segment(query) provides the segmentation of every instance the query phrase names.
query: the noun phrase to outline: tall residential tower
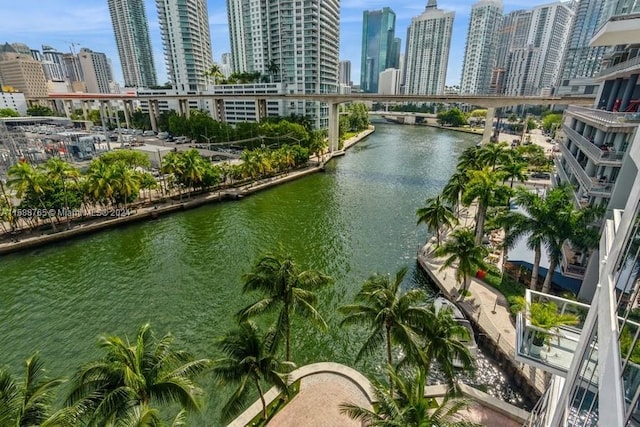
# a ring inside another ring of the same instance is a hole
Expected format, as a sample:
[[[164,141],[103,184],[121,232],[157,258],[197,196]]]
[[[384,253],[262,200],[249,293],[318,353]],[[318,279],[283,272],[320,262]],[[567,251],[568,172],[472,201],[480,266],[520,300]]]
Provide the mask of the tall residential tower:
[[[109,8],[125,84],[126,87],[149,87],[158,85],[151,46],[147,19],[146,17],[144,0],[108,0]]]
[[[274,2],[265,0],[228,0],[227,6],[234,72],[259,72],[268,76],[269,80],[285,84],[289,93],[309,94],[338,92],[339,40],[339,0],[315,0]],[[328,127],[328,107],[315,101],[297,100],[287,103],[288,112],[312,117],[318,127]]]
[[[206,89],[207,83],[206,74],[213,64],[207,6],[207,0],[156,0],[160,27],[169,78],[174,88],[181,92],[192,92]]]
[[[503,5],[501,0],[479,0],[472,8],[467,37],[460,89],[460,94],[489,94],[492,71],[495,66],[498,43],[500,34],[495,30],[501,26]]]
[[[373,93],[378,93],[378,84],[379,74],[386,69],[397,66],[395,58],[397,48],[395,42],[395,27],[396,15],[390,8],[386,7],[381,10],[363,12],[363,21],[361,59],[361,66],[360,87],[362,92]]]
[[[405,86],[404,90],[405,94],[414,95],[414,94],[423,95],[442,94],[444,90],[452,31],[455,12],[441,10],[437,8],[436,0],[429,0],[424,12],[420,15],[413,18],[407,30],[407,40],[404,77]]]

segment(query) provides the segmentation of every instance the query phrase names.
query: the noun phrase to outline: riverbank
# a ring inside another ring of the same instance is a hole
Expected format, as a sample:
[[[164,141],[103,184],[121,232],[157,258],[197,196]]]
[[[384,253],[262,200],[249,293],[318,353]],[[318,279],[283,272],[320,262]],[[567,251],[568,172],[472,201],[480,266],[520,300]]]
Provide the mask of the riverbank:
[[[516,332],[506,298],[498,291],[489,285],[475,278],[471,278],[469,287],[470,295],[462,300],[458,300],[460,285],[457,281],[455,268],[442,268],[444,259],[433,256],[436,245],[435,236],[420,249],[417,259],[420,266],[438,287],[445,297],[451,300],[455,300],[472,324],[478,333],[478,341],[505,369],[522,392],[534,402],[539,399],[545,388],[544,373],[526,365],[521,365],[515,361],[515,352]],[[467,221],[473,221],[476,212],[472,208],[460,215]]]
[[[105,211],[105,216],[100,216],[93,220],[73,224],[71,229],[48,234],[44,232],[27,230],[14,236],[14,240],[0,243],[0,255],[32,249],[46,245],[60,242],[128,224],[148,220],[156,219],[161,216],[199,207],[206,204],[215,203],[231,200],[237,200],[263,190],[322,171],[326,163],[334,157],[344,155],[344,151],[366,138],[376,130],[371,126],[366,130],[361,132],[357,135],[344,141],[343,150],[332,153],[327,157],[322,159],[314,165],[277,176],[255,181],[236,188],[221,189],[181,200],[171,200],[162,202],[158,200],[153,201],[151,205],[137,208],[127,215],[119,215],[121,210]],[[64,227],[65,223],[59,226]]]

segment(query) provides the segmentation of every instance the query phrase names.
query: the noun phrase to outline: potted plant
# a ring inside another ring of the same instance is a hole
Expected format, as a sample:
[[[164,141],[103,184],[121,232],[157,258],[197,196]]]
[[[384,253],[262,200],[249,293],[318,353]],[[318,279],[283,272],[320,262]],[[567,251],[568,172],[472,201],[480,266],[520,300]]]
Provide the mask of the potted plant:
[[[558,332],[560,327],[578,324],[580,320],[577,315],[570,313],[560,313],[556,304],[551,301],[546,302],[532,302],[529,307],[529,316],[532,325],[547,331],[551,331]],[[552,335],[549,333],[535,330],[532,342],[532,346],[530,352],[531,356],[539,356],[541,349],[546,344],[549,348]]]

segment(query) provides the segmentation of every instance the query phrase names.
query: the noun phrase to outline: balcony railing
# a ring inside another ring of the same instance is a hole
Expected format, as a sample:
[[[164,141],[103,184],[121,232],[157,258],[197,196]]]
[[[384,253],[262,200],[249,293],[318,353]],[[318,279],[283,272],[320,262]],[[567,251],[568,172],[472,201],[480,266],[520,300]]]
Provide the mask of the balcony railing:
[[[523,313],[519,313],[516,323],[516,351],[515,360],[527,364],[559,376],[565,377],[571,363],[580,338],[589,307],[588,305],[558,297],[526,289],[525,297],[526,305]],[[554,303],[558,314],[572,314],[578,318],[578,324],[570,326],[560,325],[545,329],[533,324],[531,318],[531,310],[532,304],[549,303]],[[586,370],[597,369],[595,360],[587,364]],[[541,347],[535,337],[541,335],[545,338]]]
[[[596,77],[601,77],[618,72],[625,69],[640,66],[640,55],[631,59],[606,68],[602,70],[598,73]]]
[[[637,123],[629,122],[628,118],[632,117],[634,113],[614,112],[609,111],[577,106],[569,106],[566,110],[568,114],[576,116],[581,118],[588,123],[610,128],[619,127],[637,127]]]
[[[591,189],[592,183],[591,178],[587,175],[582,166],[568,149],[565,144],[559,144],[561,152],[567,164],[571,170],[572,174],[576,177],[582,187],[587,190]]]
[[[583,136],[576,131],[565,125],[563,125],[563,132],[591,158],[596,164],[608,166],[621,166],[624,152],[605,151]]]

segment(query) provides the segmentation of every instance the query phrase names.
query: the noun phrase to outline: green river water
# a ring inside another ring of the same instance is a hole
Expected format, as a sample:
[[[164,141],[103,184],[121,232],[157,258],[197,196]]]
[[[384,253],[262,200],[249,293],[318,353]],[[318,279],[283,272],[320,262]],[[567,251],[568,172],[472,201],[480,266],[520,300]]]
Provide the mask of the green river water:
[[[405,286],[421,286],[433,291],[423,273],[416,268],[416,252],[427,236],[425,228],[416,226],[415,210],[441,190],[455,167],[460,152],[480,141],[478,136],[422,127],[379,124],[375,133],[327,165],[326,171],[236,201],[209,205],[197,209],[2,258],[0,265],[0,361],[21,375],[24,359],[37,350],[51,374],[68,376],[83,362],[100,355],[95,339],[102,334],[127,334],[132,338],[140,324],[150,321],[157,336],[172,331],[178,343],[200,357],[216,357],[215,339],[235,325],[234,314],[257,296],[241,296],[241,279],[263,251],[274,249],[280,243],[291,252],[303,267],[323,270],[335,278],[335,286],[320,293],[320,311],[330,326],[324,334],[298,318],[294,319],[292,356],[298,365],[321,361],[333,361],[351,365],[364,336],[362,331],[338,328],[340,317],[335,308],[352,301],[362,282],[373,272],[393,273],[405,264],[410,267]],[[230,391],[215,390],[209,380],[205,380],[208,396],[203,420],[192,421],[192,425],[216,425],[217,410]],[[356,366],[366,373],[380,372],[383,348],[379,358]],[[501,374],[496,369],[494,375],[476,381],[492,385]],[[511,396],[509,388],[497,390],[495,394]]]

